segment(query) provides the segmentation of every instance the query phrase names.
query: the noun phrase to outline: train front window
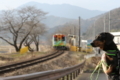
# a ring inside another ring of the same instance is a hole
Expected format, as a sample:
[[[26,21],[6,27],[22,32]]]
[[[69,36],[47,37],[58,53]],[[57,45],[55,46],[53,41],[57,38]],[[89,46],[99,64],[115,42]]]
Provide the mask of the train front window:
[[[65,41],[65,36],[62,36],[62,41]]]
[[[55,34],[54,39],[54,41],[57,41],[57,36]]]

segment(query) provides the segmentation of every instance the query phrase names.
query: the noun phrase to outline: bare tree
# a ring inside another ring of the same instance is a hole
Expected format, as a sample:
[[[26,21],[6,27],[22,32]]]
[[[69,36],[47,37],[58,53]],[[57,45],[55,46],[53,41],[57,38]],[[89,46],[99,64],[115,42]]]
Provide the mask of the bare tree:
[[[16,51],[19,52],[23,44],[23,43],[27,38],[31,32],[35,29],[37,24],[39,24],[41,19],[43,19],[46,13],[42,11],[41,10],[31,6],[27,6],[29,7],[25,7],[17,10],[11,10],[3,11],[0,18],[0,26],[1,32],[0,30],[1,35],[0,33],[0,38],[5,41],[9,44],[13,46],[14,46]]]
[[[32,38],[34,43],[35,43],[36,49],[36,51],[39,51],[39,46],[40,42],[39,44],[40,40],[40,36],[41,36],[46,32],[46,28],[44,24],[38,24],[36,29],[34,29],[31,35]]]
[[[29,35],[26,40],[24,42],[24,46],[27,46],[29,51],[32,52],[35,50],[32,48],[30,47],[32,46],[30,46],[33,41],[33,37],[32,39]]]

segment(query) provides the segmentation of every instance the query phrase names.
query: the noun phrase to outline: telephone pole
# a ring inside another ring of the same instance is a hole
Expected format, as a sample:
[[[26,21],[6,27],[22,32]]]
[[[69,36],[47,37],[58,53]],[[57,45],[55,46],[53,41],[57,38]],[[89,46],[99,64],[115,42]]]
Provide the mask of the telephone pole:
[[[94,35],[93,40],[95,38],[96,34],[95,35],[96,31],[95,33],[96,28],[95,25],[95,21],[93,27],[94,27],[93,31],[94,29],[93,33],[93,37]]]
[[[110,31],[110,10],[109,12],[109,33]]]
[[[106,30],[105,29],[106,23],[105,22],[105,18],[106,18],[104,14],[104,20],[103,18],[104,24],[104,33]]]
[[[79,19],[79,32],[78,30],[79,34],[79,52],[80,50],[80,46],[81,40],[81,36],[80,32],[81,34],[80,27],[80,16]]]

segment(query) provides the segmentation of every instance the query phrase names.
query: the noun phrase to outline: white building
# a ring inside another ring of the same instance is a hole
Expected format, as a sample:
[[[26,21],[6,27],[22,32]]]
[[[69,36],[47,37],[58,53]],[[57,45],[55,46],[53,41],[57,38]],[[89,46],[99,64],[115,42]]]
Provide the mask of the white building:
[[[114,34],[114,41],[117,46],[119,49],[120,51],[120,32],[110,32],[113,36]]]
[[[87,47],[87,40],[81,40],[81,45],[80,46],[84,49],[88,48]]]

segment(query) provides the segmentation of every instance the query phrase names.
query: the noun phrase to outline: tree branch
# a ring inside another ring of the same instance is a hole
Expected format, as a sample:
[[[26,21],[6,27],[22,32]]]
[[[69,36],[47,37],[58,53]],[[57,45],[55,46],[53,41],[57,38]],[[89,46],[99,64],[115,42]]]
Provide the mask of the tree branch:
[[[7,40],[2,37],[0,37],[1,39],[5,41],[9,44],[13,46],[15,45],[13,44]]]

